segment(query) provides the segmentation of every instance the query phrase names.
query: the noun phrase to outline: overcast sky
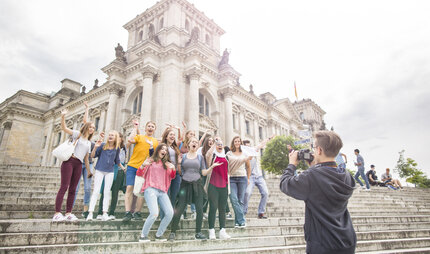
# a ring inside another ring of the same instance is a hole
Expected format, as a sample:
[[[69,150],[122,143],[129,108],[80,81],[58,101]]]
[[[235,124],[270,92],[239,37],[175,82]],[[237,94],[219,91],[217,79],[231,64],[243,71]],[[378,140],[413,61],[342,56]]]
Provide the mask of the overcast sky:
[[[430,175],[430,161],[426,144],[430,144],[430,102],[430,1],[361,0],[357,1],[274,1],[189,0],[227,32],[221,39],[221,48],[231,49],[230,64],[242,74],[241,83],[246,89],[252,83],[256,93],[271,92],[279,99],[287,97],[294,101],[294,81],[296,81],[299,99],[310,98],[327,112],[325,120],[329,129],[332,125],[344,140],[344,152],[348,157],[348,167],[353,168],[353,148],[359,148],[365,160],[367,170],[372,163],[376,165],[379,177],[386,167],[394,168],[400,150],[406,149],[405,155],[416,160],[419,168],[423,169]],[[112,1],[2,0],[0,4],[0,102],[21,90],[52,92],[58,90],[62,79],[69,78],[91,87],[96,77],[103,83],[107,76],[100,70],[114,59],[114,48],[118,42],[126,48],[128,35],[123,25],[153,5],[157,1]]]

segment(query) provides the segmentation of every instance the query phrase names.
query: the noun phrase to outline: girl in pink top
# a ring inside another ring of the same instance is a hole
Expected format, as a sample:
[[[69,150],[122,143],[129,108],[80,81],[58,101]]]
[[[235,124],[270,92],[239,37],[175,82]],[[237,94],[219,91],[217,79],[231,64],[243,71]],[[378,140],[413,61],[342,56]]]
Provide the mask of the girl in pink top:
[[[208,168],[212,165],[217,164],[208,176],[209,180],[205,186],[205,190],[207,190],[208,198],[210,205],[208,220],[209,224],[209,239],[213,240],[216,239],[215,230],[214,228],[215,224],[216,211],[218,210],[219,216],[219,224],[220,228],[219,235],[219,239],[227,239],[232,238],[225,232],[226,211],[226,207],[228,196],[228,159],[225,154],[222,141],[219,137],[215,137],[215,144],[209,149],[205,155]]]
[[[143,175],[145,179],[145,182],[142,189],[150,213],[145,221],[139,241],[140,242],[149,242],[148,234],[159,213],[158,206],[163,210],[164,214],[157,232],[155,236],[156,240],[166,241],[168,239],[162,239],[162,237],[173,216],[173,209],[168,195],[167,194],[171,181],[175,177],[176,173],[175,166],[169,162],[169,156],[167,144],[161,143],[156,149],[152,157],[148,158],[142,165],[137,172],[137,175]]]

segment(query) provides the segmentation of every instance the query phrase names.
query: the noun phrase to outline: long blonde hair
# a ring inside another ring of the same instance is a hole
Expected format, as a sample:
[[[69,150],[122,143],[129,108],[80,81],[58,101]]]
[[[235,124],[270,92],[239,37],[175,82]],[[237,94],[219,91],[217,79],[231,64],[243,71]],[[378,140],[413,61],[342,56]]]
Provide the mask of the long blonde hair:
[[[109,132],[109,134],[113,133],[115,135],[114,142],[114,149],[119,149],[121,144],[121,140],[118,132],[114,130],[113,130]],[[109,147],[109,145],[108,140],[103,147],[103,150],[107,150]]]

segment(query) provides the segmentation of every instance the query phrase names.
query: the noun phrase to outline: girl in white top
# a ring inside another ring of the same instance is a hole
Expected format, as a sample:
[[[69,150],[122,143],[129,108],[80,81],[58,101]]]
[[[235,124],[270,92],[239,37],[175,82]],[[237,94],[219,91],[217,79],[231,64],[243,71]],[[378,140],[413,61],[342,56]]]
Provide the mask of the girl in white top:
[[[74,221],[78,220],[76,216],[71,213],[73,206],[76,188],[82,172],[82,163],[85,163],[87,169],[89,167],[89,154],[91,147],[90,139],[92,138],[95,128],[94,124],[90,122],[85,123],[79,131],[68,129],[65,122],[65,116],[68,110],[64,109],[61,113],[61,129],[67,134],[72,135],[71,140],[72,142],[76,142],[75,148],[73,153],[69,160],[62,162],[61,167],[61,185],[56,197],[55,210],[55,214],[52,221]],[[68,193],[65,216],[62,215],[61,210],[63,200],[66,190]]]
[[[243,153],[241,148],[242,142],[241,138],[237,136],[233,138],[231,143],[230,150],[226,155],[229,160],[228,166],[228,170],[230,178],[230,200],[234,210],[235,214],[235,227],[246,227],[245,219],[243,211],[244,200],[245,196],[246,188],[249,183],[249,179],[251,174],[250,161],[253,158],[247,156]]]

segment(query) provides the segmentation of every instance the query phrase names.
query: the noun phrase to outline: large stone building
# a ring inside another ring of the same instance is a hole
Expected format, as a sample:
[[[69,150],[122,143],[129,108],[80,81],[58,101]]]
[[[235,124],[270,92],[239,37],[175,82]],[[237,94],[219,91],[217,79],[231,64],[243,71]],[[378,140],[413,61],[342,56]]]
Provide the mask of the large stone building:
[[[155,136],[160,137],[166,123],[178,125],[183,121],[188,123],[189,129],[196,130],[200,134],[207,129],[211,129],[228,143],[236,134],[255,143],[273,134],[297,135],[298,131],[310,125],[312,130],[325,128],[323,117],[325,113],[320,107],[310,100],[305,100],[293,103],[287,98],[279,99],[269,92],[257,96],[250,85],[250,90],[244,89],[239,83],[240,74],[229,64],[229,54],[226,50],[220,55],[220,39],[225,31],[186,0],[162,0],[123,26],[129,32],[127,48],[125,52],[119,43],[115,50],[115,59],[101,70],[108,76],[105,83],[98,85],[96,80],[93,88],[87,92],[80,83],[67,79],[63,79],[61,89],[53,94],[33,93],[21,90],[0,104],[0,163],[55,165],[59,163],[51,154],[52,150],[67,138],[60,128],[60,113],[63,108],[68,108],[67,125],[71,128],[77,128],[81,125],[84,111],[83,101],[88,101],[90,108],[89,117],[96,125],[98,131],[116,129],[128,135],[132,128],[132,121],[137,118],[142,125],[149,120],[154,120],[159,125]]]

